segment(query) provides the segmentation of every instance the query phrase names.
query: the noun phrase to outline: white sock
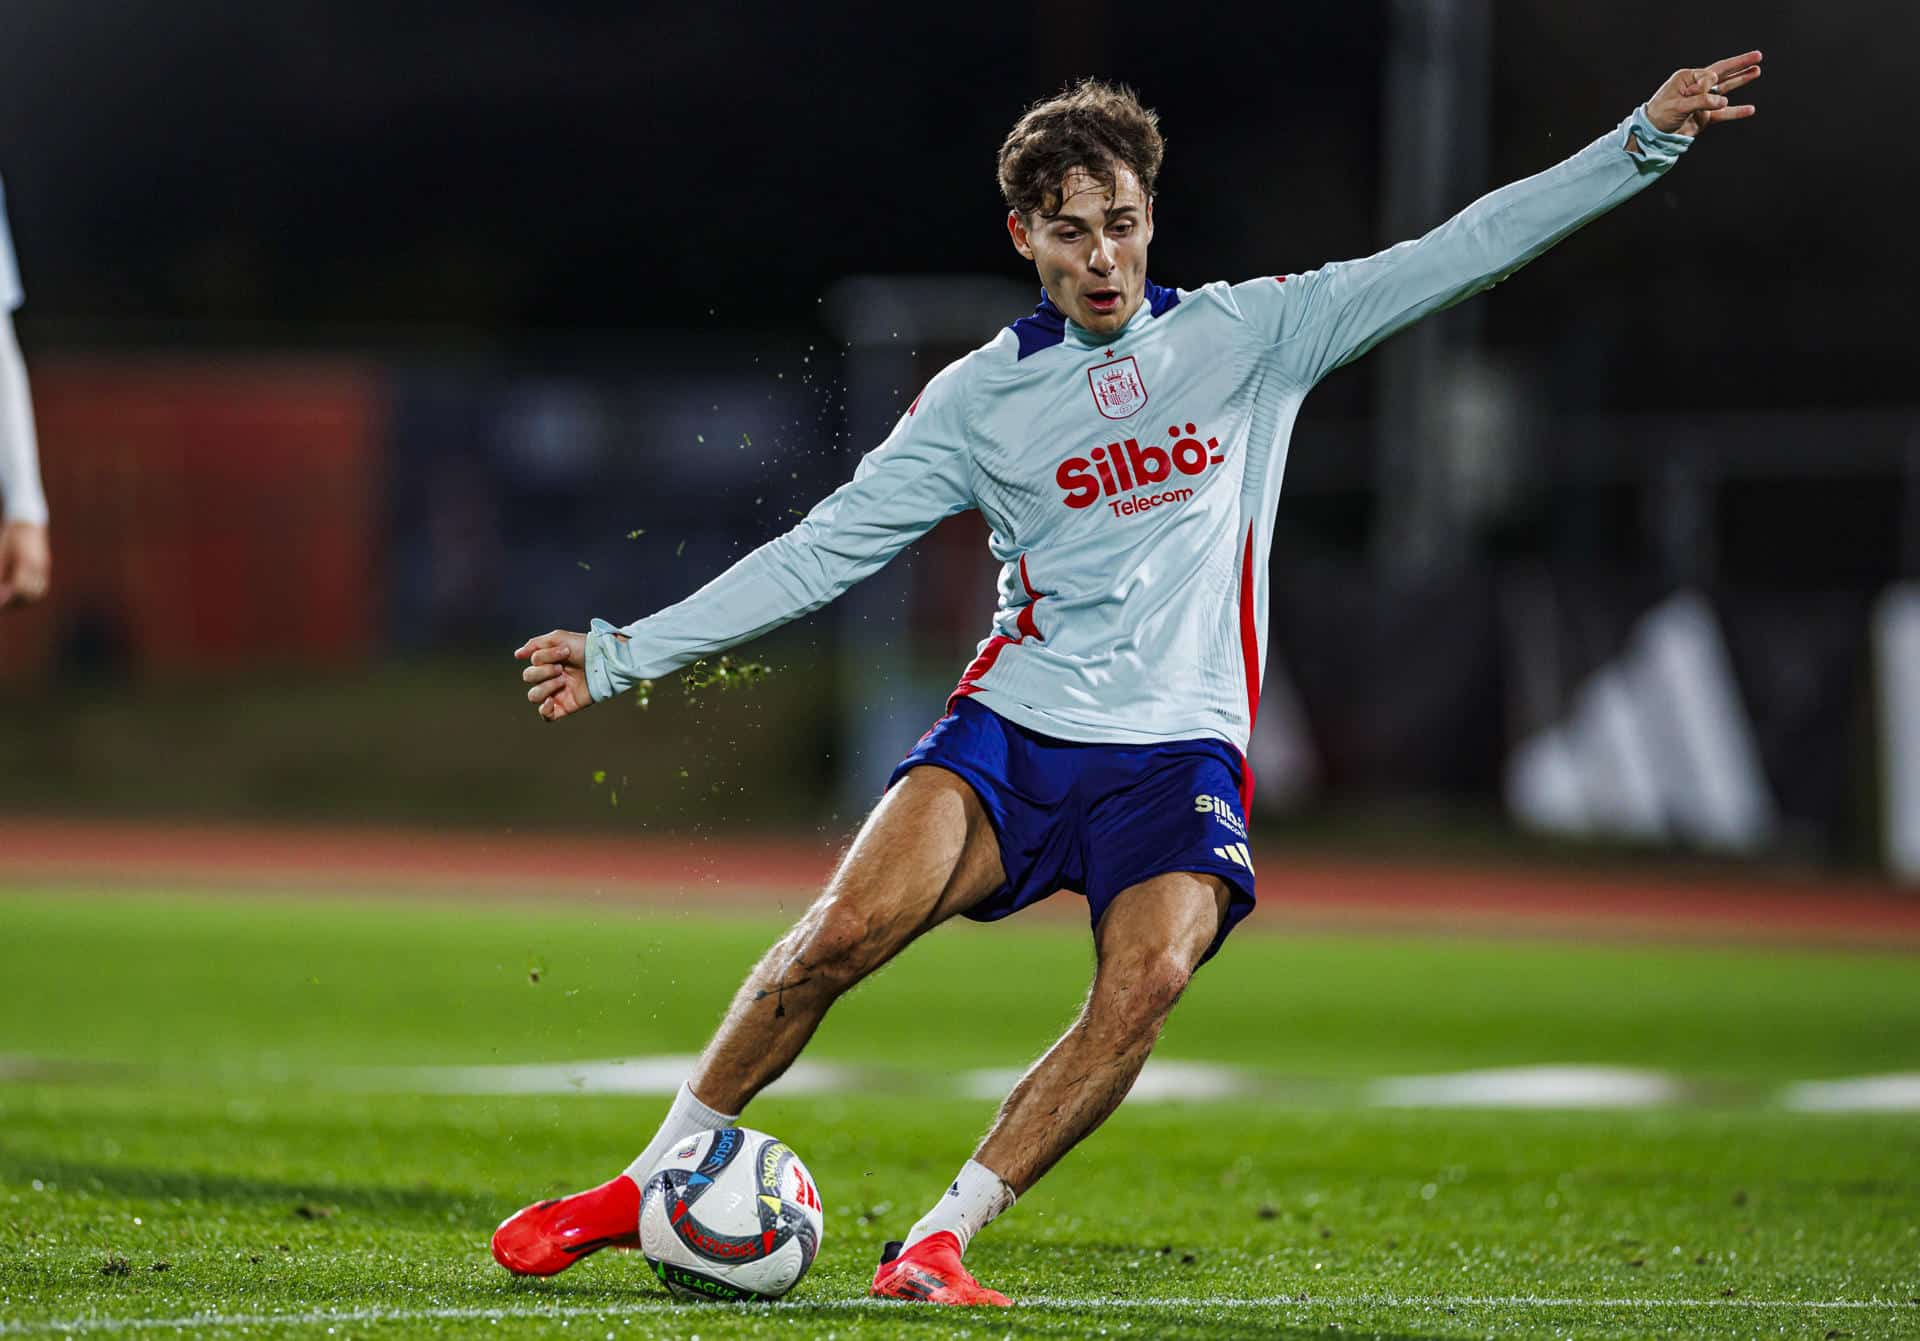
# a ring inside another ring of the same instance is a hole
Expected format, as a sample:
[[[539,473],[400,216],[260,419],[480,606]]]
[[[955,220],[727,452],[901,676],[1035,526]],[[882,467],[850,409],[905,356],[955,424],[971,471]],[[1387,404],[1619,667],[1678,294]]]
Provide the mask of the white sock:
[[[689,1137],[705,1131],[716,1130],[734,1125],[738,1115],[726,1115],[709,1108],[694,1095],[689,1084],[684,1083],[678,1091],[666,1117],[650,1143],[625,1171],[626,1175],[644,1188],[646,1177],[674,1146]]]
[[[1011,1187],[995,1172],[969,1158],[943,1197],[913,1226],[904,1244],[907,1249],[931,1234],[944,1231],[956,1234],[963,1253],[973,1235],[1014,1204],[1016,1197]]]

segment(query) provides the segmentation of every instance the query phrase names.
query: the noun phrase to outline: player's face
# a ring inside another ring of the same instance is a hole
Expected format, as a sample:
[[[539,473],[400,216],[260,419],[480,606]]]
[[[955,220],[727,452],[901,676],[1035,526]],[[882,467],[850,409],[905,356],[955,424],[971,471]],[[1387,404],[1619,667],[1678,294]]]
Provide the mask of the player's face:
[[[1110,335],[1124,328],[1144,299],[1148,245],[1153,235],[1152,205],[1134,172],[1121,166],[1111,189],[1083,170],[1074,170],[1063,179],[1061,204],[1052,213],[1008,214],[1008,229],[1017,252],[1034,262],[1047,293],[1068,318],[1095,335]]]

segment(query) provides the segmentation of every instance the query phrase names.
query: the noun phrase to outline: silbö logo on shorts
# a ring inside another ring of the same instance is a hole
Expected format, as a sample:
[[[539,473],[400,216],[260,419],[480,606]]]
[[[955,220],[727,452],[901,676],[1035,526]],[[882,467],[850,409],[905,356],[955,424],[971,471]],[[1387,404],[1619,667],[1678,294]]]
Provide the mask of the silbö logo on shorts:
[[[1203,794],[1194,796],[1195,813],[1209,814],[1243,840],[1247,835],[1246,827],[1234,808],[1233,802],[1227,798]]]

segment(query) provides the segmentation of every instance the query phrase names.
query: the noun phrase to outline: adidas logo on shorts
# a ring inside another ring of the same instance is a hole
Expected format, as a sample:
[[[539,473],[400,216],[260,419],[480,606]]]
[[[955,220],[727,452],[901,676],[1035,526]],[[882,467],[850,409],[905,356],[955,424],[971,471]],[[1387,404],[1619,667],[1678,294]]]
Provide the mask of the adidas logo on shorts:
[[[1251,873],[1254,869],[1249,850],[1245,842],[1222,846],[1212,849],[1216,855],[1243,867]]]

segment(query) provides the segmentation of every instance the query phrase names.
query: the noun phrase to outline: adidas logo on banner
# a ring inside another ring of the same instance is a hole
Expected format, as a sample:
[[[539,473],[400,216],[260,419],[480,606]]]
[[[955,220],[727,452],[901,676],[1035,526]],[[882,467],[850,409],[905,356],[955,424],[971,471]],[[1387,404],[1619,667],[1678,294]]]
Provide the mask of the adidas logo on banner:
[[[1244,842],[1213,848],[1216,855],[1243,867],[1251,873],[1254,869],[1249,850]]]

